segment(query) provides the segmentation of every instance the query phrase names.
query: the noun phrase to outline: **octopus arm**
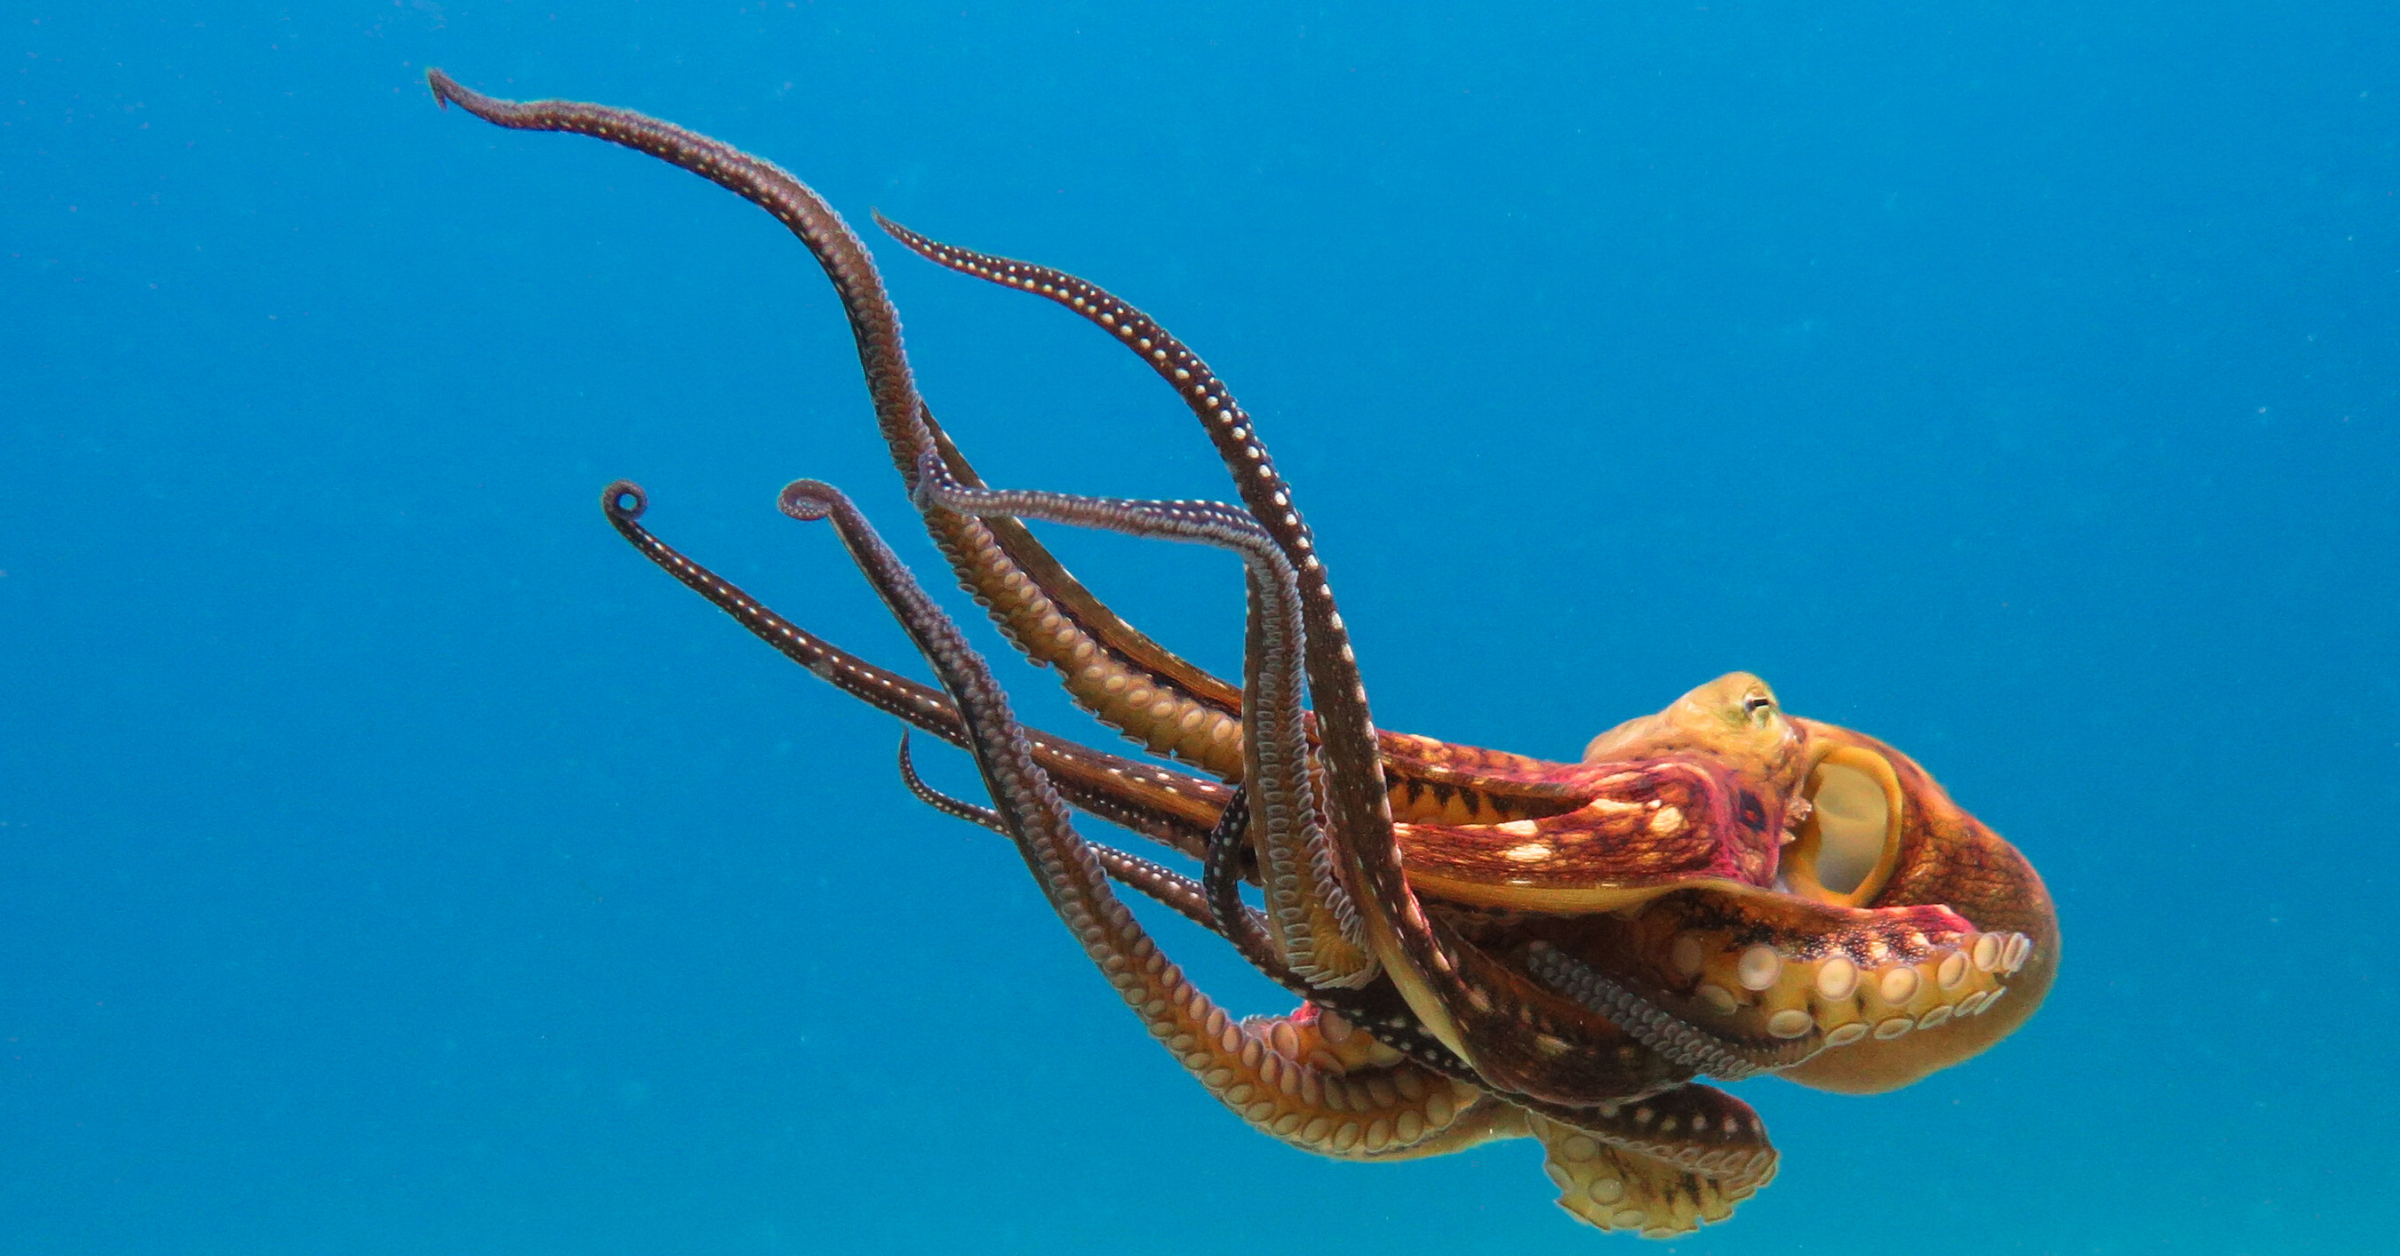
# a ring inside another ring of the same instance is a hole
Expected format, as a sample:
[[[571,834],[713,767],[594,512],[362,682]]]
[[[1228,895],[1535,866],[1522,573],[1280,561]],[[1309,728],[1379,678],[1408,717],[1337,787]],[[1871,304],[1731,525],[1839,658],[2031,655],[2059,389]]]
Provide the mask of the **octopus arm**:
[[[1588,803],[1568,813],[1483,825],[1401,825],[1399,833],[1412,884],[1427,895],[1450,902],[1552,913],[1585,913],[1617,910],[1693,881],[1764,885],[1773,875],[1780,830],[1737,822],[1729,807],[1732,790],[1706,763],[1671,758],[1614,763]]]
[[[1379,730],[1377,743],[1392,789],[1395,820],[1406,822],[1465,824],[1490,823],[1551,815],[1581,807],[1594,798],[1590,774],[1579,765],[1440,741],[1430,737]]]
[[[1259,523],[1303,570],[1317,571],[1310,542],[1244,410],[1204,361],[1150,316],[1094,283],[1053,268],[941,243],[877,214],[876,222],[904,246],[947,269],[1051,300],[1111,333],[1166,381],[1208,427]],[[1169,719],[1199,727],[1203,706],[1234,716],[1240,709],[1240,691],[1179,659],[1113,613],[1070,577],[1022,526],[1006,533],[993,524],[1011,566],[981,585],[1003,587],[1005,604],[1033,607],[1043,598],[1079,632],[1018,637],[1018,643],[1037,659],[1069,672],[1082,658],[1113,658],[1129,675],[1146,671],[1155,679],[1140,697],[1170,704],[1145,717],[1137,705],[1112,694],[1088,710],[1166,753],[1191,758],[1157,732]],[[1546,814],[1580,805],[1591,796],[1578,765],[1447,743],[1419,736],[1377,734],[1378,757],[1395,778],[1389,803],[1402,818],[1461,823]],[[943,456],[961,482],[978,487],[953,445],[943,438]],[[1208,766],[1238,772],[1240,765],[1211,760]]]
[[[1606,998],[1622,993],[1711,1057],[1747,1061],[1796,1081],[1836,1089],[1882,1089],[1920,1076],[1929,1060],[1951,1063],[1980,1049],[1996,1021],[2042,977],[2031,965],[2035,942],[2021,932],[1987,930],[1947,907],[1930,904],[1863,908],[1813,902],[1752,887],[1682,889],[1625,912],[1530,920],[1520,935],[1538,949],[1530,966],[1571,995],[1577,995],[1624,1022],[1636,1021]],[[1721,1076],[1741,1075],[1703,1062],[1700,1069]]]
[[[958,548],[949,555],[963,584],[985,604],[993,621],[1027,659],[1057,671],[1070,697],[1089,714],[1155,753],[1190,763],[1228,782],[1241,773],[1240,690],[1167,650],[1112,611],[1075,578],[1018,519],[988,515],[981,520],[990,544]],[[962,453],[927,411],[923,418],[934,435],[935,463],[962,486],[985,487]]]
[[[966,745],[966,731],[951,700],[940,690],[866,661],[803,628],[661,538],[640,522],[648,501],[639,486],[620,480],[603,492],[602,506],[611,525],[642,555],[712,603],[761,640],[835,688],[954,745]],[[1075,805],[1197,859],[1231,789],[1227,786],[1153,764],[1114,755],[1033,729],[1033,750],[1063,794]]]
[[[1778,1159],[1755,1112],[1738,1098],[1709,1086],[1688,1085],[1583,1114],[1574,1123],[1532,1112],[1526,1118],[1527,1131],[1545,1146],[1545,1170],[1560,1190],[1560,1207],[1596,1228],[1637,1232],[1647,1237],[1671,1237],[1729,1217],[1735,1205],[1771,1181]]]
[[[630,110],[569,101],[515,102],[474,92],[435,69],[427,78],[438,100],[505,128],[581,134],[633,149],[714,182],[769,212],[803,243],[831,282],[850,325],[877,420],[903,482],[913,490],[920,459],[945,456],[928,408],[915,386],[897,316],[871,256],[835,210],[807,185],[774,164],[695,132]],[[1067,686],[1077,699],[1152,749],[1216,769],[1239,760],[1216,729],[1231,721],[1224,704],[1203,699],[1182,686],[1205,675],[1134,634],[1119,637],[1170,674],[1162,677],[1122,650],[1105,649],[1077,614],[1111,632],[1123,624],[1106,613],[1015,525],[1004,524],[1008,545],[981,519],[946,511],[927,511],[923,523],[964,586],[990,607],[997,623],[1031,656],[1060,665]],[[1035,560],[1031,576],[1008,555],[1010,546]],[[1049,580],[1065,601],[1044,594],[1034,576]],[[1173,715],[1162,720],[1153,713],[1161,701],[1172,702]],[[1137,705],[1130,697],[1169,694]]]
[[[1229,933],[1223,912],[1200,882],[1158,863],[1102,843],[1094,842],[1088,844],[1102,867],[1113,880],[1139,892],[1203,928],[1223,935]],[[945,794],[925,782],[915,768],[908,733],[904,729],[898,744],[897,765],[904,785],[915,798],[937,811],[1008,837],[1007,822],[996,809]],[[1255,910],[1244,908],[1246,916],[1255,918]]]
[[[1334,874],[1310,764],[1301,698],[1298,591],[1287,557],[1242,510],[1219,503],[1130,501],[965,486],[930,458],[919,473],[919,494],[929,506],[987,516],[1030,518],[1098,528],[1141,537],[1192,541],[1230,550],[1244,559],[1251,610],[1247,617],[1242,787],[1265,894],[1276,955],[1298,975],[1317,985],[1358,985],[1373,977],[1375,960],[1363,949],[1349,893]]]
[[[656,534],[640,521],[647,502],[638,486],[620,480],[605,491],[601,501],[610,525],[640,554],[716,606],[752,634],[836,689],[952,744],[963,745],[966,737],[952,702],[941,690],[867,661],[805,629]],[[1189,857],[1202,858],[1209,829],[1217,823],[1234,787],[1152,763],[1112,754],[1034,729],[1030,734],[1036,754],[1060,791],[1080,810],[1125,827]],[[1519,888],[1529,873],[1547,883],[1568,875],[1554,868],[1528,867],[1508,854],[1523,847],[1490,827],[1411,826],[1401,834],[1410,867],[1435,880],[1432,893],[1458,901],[1482,901],[1468,885],[1489,887],[1483,896],[1504,895]],[[1590,850],[1608,849],[1607,842],[1586,842]],[[1636,818],[1647,825],[1651,813],[1637,811]],[[1569,819],[1544,822],[1553,826],[1574,823]]]
[[[1374,1154],[1440,1134],[1474,1107],[1475,1088],[1395,1059],[1387,1076],[1353,1079],[1303,1039],[1295,1017],[1268,1023],[1235,1021],[1184,977],[1111,890],[1107,874],[1089,845],[1080,836],[985,663],[846,498],[826,484],[803,480],[785,488],[784,512],[802,520],[830,519],[854,560],[935,669],[957,706],[996,815],[1063,923],[1149,1031],[1206,1090],[1256,1128],[1295,1145],[1330,1155]]]
[[[1540,989],[1457,937],[1424,912],[1404,874],[1381,753],[1354,652],[1313,539],[1250,418],[1206,364],[1144,313],[1092,284],[1057,271],[955,249],[887,224],[899,240],[941,264],[1050,299],[1120,338],[1177,390],[1218,451],[1251,518],[1291,568],[1301,623],[1282,637],[1299,651],[1315,710],[1315,748],[1334,872],[1356,910],[1369,945],[1425,1028],[1501,1090],[1570,1103],[1639,1092],[1679,1076],[1639,1044],[1571,1002]]]
[[[1585,1108],[1538,1104],[1528,1107],[1478,1089],[1473,1073],[1415,1025],[1386,982],[1366,992],[1312,989],[1243,936],[1265,932],[1256,910],[1241,906],[1218,876],[1223,846],[1241,842],[1242,808],[1237,800],[1213,840],[1209,884],[1096,842],[1091,848],[1110,877],[1239,945],[1255,965],[1312,1001],[1286,1017],[1251,1018],[1242,1024],[1288,1059],[1302,1061],[1343,1085],[1327,1092],[1348,1100],[1432,1090],[1447,1079],[1460,1110],[1445,1126],[1401,1114],[1386,1134],[1369,1121],[1346,1147],[1342,1126],[1328,1113],[1272,1135],[1305,1134],[1319,1118],[1324,1126],[1305,1149],[1348,1160],[1401,1160],[1450,1154],[1499,1139],[1529,1137],[1540,1140],[1563,1208],[1597,1229],[1636,1229],[1653,1236],[1681,1233],[1722,1218],[1772,1177],[1776,1156],[1754,1111],[1725,1092],[1698,1085],[1675,1087],[1638,1101]],[[916,775],[903,734],[899,767],[912,793],[937,809],[1006,835],[1006,823],[997,810],[939,794]]]

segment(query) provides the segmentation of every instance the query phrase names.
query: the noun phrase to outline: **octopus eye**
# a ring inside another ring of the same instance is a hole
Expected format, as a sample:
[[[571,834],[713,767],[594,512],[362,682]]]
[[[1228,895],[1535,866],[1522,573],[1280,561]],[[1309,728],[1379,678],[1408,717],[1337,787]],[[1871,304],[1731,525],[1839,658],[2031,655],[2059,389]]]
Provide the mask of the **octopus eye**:
[[[1773,698],[1761,693],[1752,693],[1744,698],[1742,703],[1745,714],[1755,721],[1763,724],[1773,713],[1775,704]]]

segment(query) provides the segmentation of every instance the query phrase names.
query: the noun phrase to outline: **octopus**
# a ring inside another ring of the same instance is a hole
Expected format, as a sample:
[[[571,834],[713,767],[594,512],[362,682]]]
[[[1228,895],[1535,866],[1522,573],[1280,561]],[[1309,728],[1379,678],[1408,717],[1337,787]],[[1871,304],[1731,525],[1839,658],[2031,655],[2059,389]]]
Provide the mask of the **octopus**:
[[[502,128],[579,133],[641,152],[715,182],[770,213],[802,241],[831,281],[851,327],[877,425],[912,504],[950,570],[1019,652],[1055,673],[1077,706],[1145,752],[1126,757],[1021,724],[985,660],[845,494],[814,479],[792,482],[778,504],[793,519],[827,523],[939,680],[930,686],[849,653],[778,614],[649,531],[644,490],[624,480],[603,491],[605,517],[639,552],[818,678],[973,757],[987,799],[958,799],[924,783],[901,732],[898,774],[923,803],[1010,839],[1058,917],[1143,1027],[1209,1095],[1259,1132],[1321,1156],[1372,1161],[1438,1156],[1499,1139],[1535,1140],[1563,1209],[1592,1227],[1665,1238],[1720,1220],[1774,1177],[1779,1159],[1754,1108],[1718,1085],[1767,1074],[1837,1093],[1890,1091],[1982,1052],[2027,1021],[2056,977],[2061,937],[2050,895],[2026,858],[1959,805],[1912,758],[1871,736],[1788,713],[1761,679],[1735,672],[1596,736],[1576,761],[1548,760],[1379,729],[1317,545],[1249,414],[1198,356],[1141,310],[1072,274],[939,243],[876,215],[898,244],[935,264],[1063,306],[1142,359],[1195,416],[1232,478],[1236,501],[1123,500],[987,485],[917,391],[893,306],[865,245],[819,195],[773,163],[647,115],[588,103],[497,100],[429,70],[434,97]],[[1246,594],[1242,678],[1233,683],[1184,660],[1112,611],[1039,543],[1028,523],[1090,528],[1227,550],[1243,564]],[[1130,909],[1122,888],[1196,922],[1301,1001],[1288,1015],[1238,1018],[1188,981]],[[1188,861],[1183,869],[1081,836],[1075,813],[1111,823]]]

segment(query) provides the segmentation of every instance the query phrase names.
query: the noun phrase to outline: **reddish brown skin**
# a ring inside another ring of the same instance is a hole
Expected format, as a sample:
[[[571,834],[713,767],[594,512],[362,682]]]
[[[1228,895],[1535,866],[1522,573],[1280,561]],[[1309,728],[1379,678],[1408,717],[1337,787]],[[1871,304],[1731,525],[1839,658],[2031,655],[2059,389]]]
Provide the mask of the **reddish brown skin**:
[[[1689,1081],[1694,1067],[1531,976],[1527,949],[1554,945],[1655,1011],[1687,1002],[1696,980],[1675,970],[1668,944],[1696,929],[1771,940],[1796,957],[1824,953],[1817,907],[1774,890],[1782,831],[1821,756],[1836,749],[1874,755],[1888,765],[1902,802],[1892,875],[1843,924],[1922,940],[1968,929],[2024,934],[2031,951],[1990,1013],[1887,1041],[1860,1042],[1778,1069],[1800,1083],[1851,1093],[1893,1088],[1982,1051],[2029,1017],[2055,977],[2060,934],[2046,889],[2023,856],[1953,802],[1919,766],[1880,741],[1833,726],[1698,699],[1726,681],[1600,737],[1584,763],[1561,763],[1376,730],[1309,534],[1244,413],[1205,364],[1141,312],[1072,275],[942,245],[885,223],[907,246],[945,265],[1045,296],[1108,328],[1170,382],[1208,427],[1256,523],[1298,570],[1311,690],[1309,753],[1339,850],[1339,878],[1323,891],[1385,922],[1382,963],[1434,988],[1402,1003],[1387,978],[1357,991],[1299,985],[1315,1005],[1355,1018],[1365,1034],[1325,1037],[1314,1005],[1278,1023],[1328,1077],[1473,1080],[1486,1094],[1442,1133],[1383,1154],[1435,1154],[1494,1137],[1532,1134],[1552,1149],[1554,1174],[1584,1190],[1598,1171],[1572,1138],[1598,1139],[1606,1163],[1648,1192],[1657,1226],[1575,1196],[1562,1202],[1590,1223],[1669,1233],[1720,1217],[1774,1172],[1761,1127],[1735,1099]],[[983,668],[937,613],[892,594],[907,578],[887,553],[872,574],[951,684],[986,694],[975,711],[805,634],[640,528],[633,505],[609,517],[645,554],[787,654],[847,691],[978,754],[1000,805],[941,804],[1056,860],[1088,858],[1041,791],[1191,854],[1204,853],[1225,803],[1243,787],[1239,739],[1225,736],[1246,695],[1146,638],[1073,580],[1019,523],[925,508],[927,526],[960,578],[1028,656],[1066,672],[1088,659],[1069,691],[1100,720],[1216,779],[1131,761],[1016,726]],[[436,96],[506,127],[590,133],[701,174],[774,212],[822,261],[849,315],[880,425],[905,481],[928,455],[961,483],[980,484],[914,390],[887,295],[863,247],[811,191],[771,164],[640,114],[571,102],[514,103],[475,94],[433,71]],[[1225,932],[1194,883],[1156,865],[1101,848],[1093,866]],[[1647,897],[1625,912],[1560,913],[1529,896],[1597,886]],[[1722,1114],[1726,1141],[1662,1138],[1654,1118]],[[1156,948],[1123,920],[1114,956]],[[1074,911],[1113,911],[1088,885]],[[991,767],[1003,743],[1020,746],[1004,774]],[[852,519],[843,536],[860,553],[864,521]],[[1352,1152],[1274,1131],[1326,1155]],[[1272,954],[1253,961],[1289,983]],[[1649,824],[1663,806],[1679,825]]]

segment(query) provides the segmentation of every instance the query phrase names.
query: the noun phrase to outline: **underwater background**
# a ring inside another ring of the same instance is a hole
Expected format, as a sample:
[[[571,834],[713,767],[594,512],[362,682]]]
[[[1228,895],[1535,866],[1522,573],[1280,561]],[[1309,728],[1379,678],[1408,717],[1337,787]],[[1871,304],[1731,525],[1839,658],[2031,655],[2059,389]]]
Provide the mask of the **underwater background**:
[[[909,801],[892,770],[895,725],[796,669],[625,547],[596,507],[603,483],[638,478],[660,534],[833,640],[925,675],[829,535],[777,516],[775,490],[800,475],[845,485],[928,579],[941,575],[874,435],[849,336],[816,265],[767,215],[688,175],[586,138],[501,132],[429,99],[427,65],[498,96],[590,99],[650,111],[782,162],[861,225],[870,206],[941,239],[1068,268],[1142,304],[1210,360],[1256,416],[1318,535],[1383,726],[1554,757],[1728,669],[1761,672],[1790,707],[1894,742],[2036,861],[2059,900],[2065,967],[2043,1013],[1988,1055],[1880,1098],[1744,1082],[1784,1157],[1779,1180],[1677,1253],[2377,1251],[2400,1225],[2393,855],[2400,833],[2400,13],[2385,0],[2309,4],[1198,4],[634,3],[12,4],[0,19],[0,1252],[95,1253],[1431,1252],[1642,1250],[1569,1221],[1527,1141],[1397,1166],[1329,1163],[1244,1130],[1151,1043],[1052,917],[1007,844]],[[1223,472],[1177,400],[1102,335],[1053,307],[937,269],[876,238],[929,400],[994,483],[1116,495],[1223,496]],[[1096,591],[1202,663],[1239,667],[1240,575],[1224,554],[1049,530]],[[1167,949],[1241,1012],[1290,1006],[1210,937],[1162,920]],[[1034,722],[1078,730],[1044,674],[997,660]],[[964,757],[920,745],[937,782],[971,788]]]

